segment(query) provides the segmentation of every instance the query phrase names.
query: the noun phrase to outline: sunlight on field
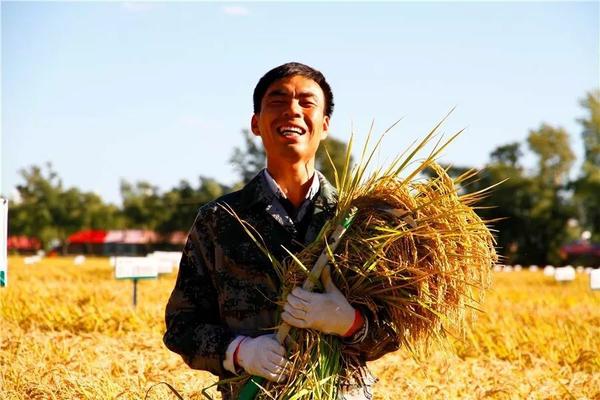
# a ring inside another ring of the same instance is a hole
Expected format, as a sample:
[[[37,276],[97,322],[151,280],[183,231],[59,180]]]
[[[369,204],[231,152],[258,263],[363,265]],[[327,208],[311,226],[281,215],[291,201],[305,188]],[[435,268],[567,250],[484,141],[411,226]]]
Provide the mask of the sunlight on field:
[[[176,399],[166,385],[151,386],[159,382],[169,383],[186,399],[202,399],[202,389],[216,381],[209,373],[191,370],[162,344],[164,307],[174,283],[175,274],[138,283],[138,308],[132,308],[132,282],[115,280],[107,259],[89,259],[81,266],[75,266],[72,258],[45,259],[37,265],[24,266],[22,258],[9,258],[9,286],[0,290],[0,399]],[[540,272],[496,273],[493,287],[473,328],[464,340],[451,342],[452,353],[432,348],[429,355],[418,361],[402,350],[369,364],[380,380],[376,387],[375,399],[522,399],[600,399],[600,291],[590,291],[588,276],[580,273],[572,284],[557,284]]]

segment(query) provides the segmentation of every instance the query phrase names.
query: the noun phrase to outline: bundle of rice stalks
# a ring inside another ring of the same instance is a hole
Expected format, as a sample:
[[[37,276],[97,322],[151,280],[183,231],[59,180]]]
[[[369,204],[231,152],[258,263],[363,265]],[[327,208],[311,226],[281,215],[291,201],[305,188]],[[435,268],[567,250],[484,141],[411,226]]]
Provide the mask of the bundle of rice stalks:
[[[353,208],[357,209],[353,223],[341,239],[335,253],[330,252],[331,275],[335,284],[352,304],[368,311],[373,323],[386,326],[400,344],[414,350],[426,345],[430,339],[443,337],[450,329],[459,331],[464,324],[466,311],[475,307],[489,281],[491,268],[496,260],[493,237],[485,223],[474,211],[473,205],[484,193],[460,194],[458,185],[475,176],[474,170],[453,179],[435,161],[441,152],[460,132],[441,145],[437,144],[431,153],[420,162],[415,162],[416,155],[432,140],[440,123],[407,154],[399,156],[386,168],[378,169],[367,177],[366,172],[381,139],[367,155],[368,139],[358,165],[350,172],[349,161],[352,148],[352,138],[349,143],[345,169],[335,178],[339,196],[336,217],[328,222],[314,242],[283,264],[275,263],[284,284],[281,299],[282,305],[288,293],[296,286],[302,285],[323,249],[328,249],[331,234]],[[336,399],[339,386],[362,380],[358,355],[346,352],[340,338],[305,329],[292,329],[287,344],[294,371],[288,381],[281,384],[265,383],[258,398],[321,399]],[[421,174],[427,170],[429,178],[423,178]]]

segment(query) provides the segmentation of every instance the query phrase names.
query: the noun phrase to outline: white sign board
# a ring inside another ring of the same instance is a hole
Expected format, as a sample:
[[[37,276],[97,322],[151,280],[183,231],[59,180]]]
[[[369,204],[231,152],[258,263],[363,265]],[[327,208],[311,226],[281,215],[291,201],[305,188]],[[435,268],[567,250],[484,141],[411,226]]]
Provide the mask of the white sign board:
[[[155,259],[158,264],[158,270],[159,274],[164,273],[171,273],[174,267],[179,265],[181,258],[181,252],[174,252],[156,251],[149,254],[148,253],[147,258]]]
[[[0,198],[0,287],[7,286],[7,272],[8,268],[7,266],[8,262],[7,257],[7,231],[8,209],[8,202],[6,199]]]
[[[172,272],[173,270],[173,264],[172,262],[168,260],[164,260],[150,257],[151,262],[156,266],[158,274],[167,274]]]
[[[156,278],[158,275],[158,265],[154,260],[144,257],[116,257],[115,262],[115,275],[116,279],[141,279]]]
[[[596,268],[597,269],[593,269],[590,273],[590,288],[593,290],[600,290],[600,269]]]
[[[561,282],[569,282],[575,280],[576,272],[575,274],[575,269],[571,266],[567,266],[563,267],[557,268],[555,270],[554,276],[556,281]]]

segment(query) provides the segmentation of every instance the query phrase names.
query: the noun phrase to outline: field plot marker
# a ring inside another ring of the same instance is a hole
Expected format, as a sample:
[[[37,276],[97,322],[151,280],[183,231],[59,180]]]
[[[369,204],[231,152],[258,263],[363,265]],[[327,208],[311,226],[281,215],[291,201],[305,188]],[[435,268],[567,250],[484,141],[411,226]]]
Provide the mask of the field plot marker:
[[[600,269],[596,268],[590,271],[590,288],[593,290],[600,290]]]
[[[0,197],[0,287],[4,287],[7,286],[7,269],[8,271],[7,262],[7,230],[8,208],[8,200]]]
[[[556,268],[555,271],[554,277],[557,282],[570,282],[575,280],[576,274],[575,269],[570,265],[564,267]]]
[[[167,274],[172,273],[174,267],[178,266],[181,260],[182,252],[153,251],[145,257],[155,259],[158,264],[158,274]]]
[[[139,279],[153,279],[157,278],[160,263],[153,259],[144,257],[115,257],[115,277],[117,280],[124,279],[133,279],[133,306],[137,306],[137,284]]]

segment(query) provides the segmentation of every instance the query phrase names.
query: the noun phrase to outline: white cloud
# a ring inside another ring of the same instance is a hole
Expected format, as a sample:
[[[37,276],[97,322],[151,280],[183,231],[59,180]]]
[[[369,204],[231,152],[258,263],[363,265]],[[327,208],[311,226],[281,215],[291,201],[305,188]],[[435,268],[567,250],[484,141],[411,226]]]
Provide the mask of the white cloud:
[[[249,14],[249,10],[245,7],[239,6],[226,6],[222,8],[223,12],[228,15],[241,16],[245,16]]]

